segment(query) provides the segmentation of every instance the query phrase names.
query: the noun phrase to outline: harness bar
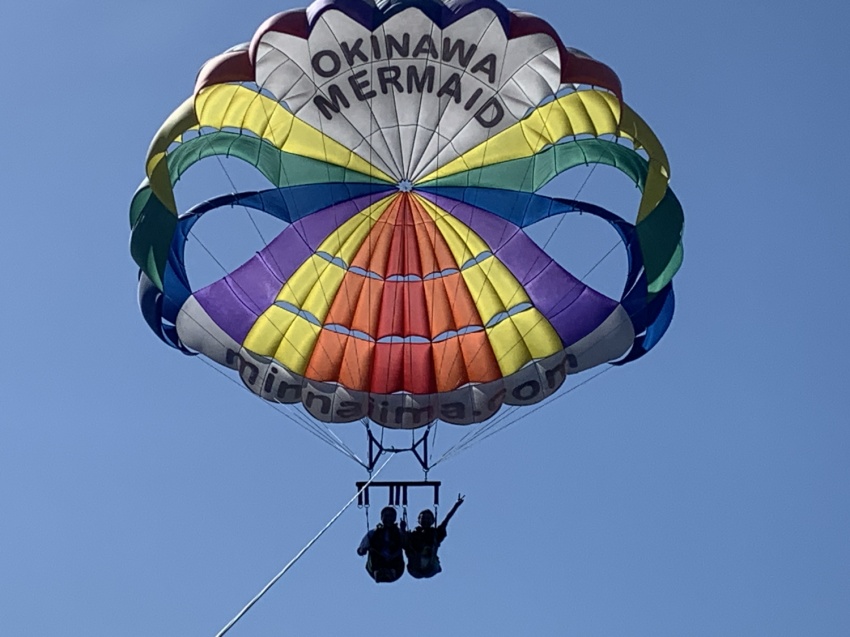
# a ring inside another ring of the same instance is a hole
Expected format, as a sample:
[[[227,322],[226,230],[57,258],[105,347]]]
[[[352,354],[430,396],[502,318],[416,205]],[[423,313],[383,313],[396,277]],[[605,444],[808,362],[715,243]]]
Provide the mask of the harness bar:
[[[433,489],[433,498],[435,507],[439,505],[439,489],[442,483],[438,481],[374,481],[370,483],[365,481],[355,483],[358,491],[358,507],[370,507],[370,489],[377,487],[386,487],[388,490],[388,506],[401,506],[406,507],[408,503],[408,488],[417,488],[424,487]]]

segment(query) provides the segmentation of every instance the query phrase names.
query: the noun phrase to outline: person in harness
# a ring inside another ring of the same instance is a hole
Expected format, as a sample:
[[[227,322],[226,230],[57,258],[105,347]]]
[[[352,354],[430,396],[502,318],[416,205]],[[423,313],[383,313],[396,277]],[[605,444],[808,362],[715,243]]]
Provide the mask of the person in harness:
[[[366,566],[367,571],[376,583],[393,582],[399,579],[403,575],[405,567],[403,555],[403,535],[396,522],[397,517],[396,510],[388,505],[381,510],[381,522],[364,536],[357,550],[357,554],[361,556],[368,555]]]
[[[418,525],[413,531],[407,531],[403,526],[404,540],[404,548],[407,558],[407,569],[409,574],[416,579],[429,578],[441,572],[441,567],[438,552],[438,548],[447,535],[447,524],[464,500],[464,496],[459,495],[457,500],[442,522],[434,528],[435,519],[434,514],[430,509],[423,510],[418,517]]]

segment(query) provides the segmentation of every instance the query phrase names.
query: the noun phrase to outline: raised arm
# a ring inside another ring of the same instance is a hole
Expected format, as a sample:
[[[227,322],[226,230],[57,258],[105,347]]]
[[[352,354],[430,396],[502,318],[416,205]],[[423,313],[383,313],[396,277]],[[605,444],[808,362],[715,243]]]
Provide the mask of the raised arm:
[[[459,494],[457,500],[452,507],[444,519],[439,526],[445,529],[449,521],[462,503],[464,502],[465,496]]]

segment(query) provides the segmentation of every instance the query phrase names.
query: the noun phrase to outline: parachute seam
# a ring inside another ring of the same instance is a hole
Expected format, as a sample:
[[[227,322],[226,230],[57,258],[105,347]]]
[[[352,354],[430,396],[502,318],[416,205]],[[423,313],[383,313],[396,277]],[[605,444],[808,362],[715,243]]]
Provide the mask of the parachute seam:
[[[404,178],[412,180],[413,170],[413,155],[421,130],[418,124],[419,119],[417,119],[417,124],[415,128],[412,142],[405,162],[403,157]],[[426,71],[431,66],[435,68],[439,65],[431,63],[432,59],[430,53],[425,59],[424,67]],[[417,113],[421,112],[424,95],[424,91],[419,93],[417,109]],[[429,20],[430,24],[429,31],[429,36],[433,42],[433,35],[437,29],[435,23]],[[442,28],[438,30],[442,33]]]
[[[482,441],[488,437],[495,434],[512,425],[550,403],[575,390],[613,368],[610,364],[609,366],[579,384],[564,391],[553,394],[530,411],[511,421],[496,430],[484,436],[485,431],[488,431],[512,416],[517,409],[513,406],[492,421],[475,431],[467,434],[457,443],[450,448],[434,463],[432,467],[449,458],[453,457],[473,444],[475,440]],[[603,334],[596,341],[588,350],[589,351],[601,345],[623,323],[621,321],[611,327]],[[634,314],[628,314],[630,319]]]
[[[438,141],[437,151],[430,161],[436,162],[438,168],[441,162],[439,158],[443,151],[450,145],[454,151],[454,147],[449,139],[443,137],[440,133],[440,128],[444,115],[453,99],[447,96],[443,107],[441,108],[438,101],[437,109],[438,115],[436,130],[431,130],[431,134],[423,148],[427,149],[436,134]],[[422,164],[424,157],[424,152],[411,173],[411,180],[416,181],[423,171]],[[498,21],[501,27],[501,24],[497,16],[493,18],[482,31],[481,35],[475,43],[477,47],[481,43],[493,24]],[[437,66],[439,69],[439,83],[442,87],[443,69],[444,63],[439,59]],[[507,38],[503,54],[503,60],[508,47]],[[457,68],[450,63],[445,65],[451,68]],[[501,87],[493,93],[497,95]],[[491,132],[488,130],[488,139]],[[466,71],[465,68],[458,70]],[[441,34],[444,29],[440,29]]]
[[[398,168],[398,180],[406,178],[406,170],[404,164],[403,149],[400,130],[398,123],[399,118],[398,113],[398,105],[396,101],[396,94],[394,90],[390,92],[392,96],[396,124],[395,129],[398,145],[399,155],[398,159],[401,163],[400,167],[393,156],[393,162]],[[373,59],[363,65],[368,64],[370,72],[370,78],[374,86],[374,71],[375,65]],[[380,27],[386,42],[386,23],[382,23]],[[386,143],[387,138],[382,127],[381,131]],[[387,57],[386,62],[387,67],[391,66],[389,63],[391,58]],[[375,112],[370,108],[370,112]],[[374,31],[369,32],[374,34]],[[394,128],[391,125],[390,129]]]
[[[367,140],[360,134],[361,139],[366,142],[369,152],[369,157],[368,164],[370,168],[370,173],[374,168],[374,158],[372,142]],[[324,123],[321,117],[319,115],[318,119],[321,132],[323,136],[323,145],[325,149],[325,154],[327,154],[325,143],[325,138],[328,137],[335,139],[326,134],[324,130]],[[378,124],[370,108],[369,110],[370,132],[370,138],[373,133],[373,126]],[[357,132],[357,128],[351,120],[343,113],[341,108],[340,113],[339,113],[354,131]],[[371,254],[372,247],[371,242],[372,229],[375,227],[373,223],[370,230],[364,238],[364,239],[369,241],[369,254]],[[341,49],[341,46],[339,40],[328,24],[328,31]],[[308,54],[312,54],[312,47],[310,38],[306,38]],[[377,201],[372,202],[368,209],[370,210],[370,218],[372,214],[371,208]],[[384,140],[386,146],[386,140],[381,130],[381,135]],[[381,217],[386,213],[386,209],[381,213]],[[328,356],[328,360],[332,360],[329,356],[326,351],[326,356]],[[339,227],[334,231],[339,233]],[[362,248],[364,241],[358,249]],[[356,154],[352,151],[350,151],[352,155]],[[386,162],[382,162],[386,168]],[[317,90],[320,88],[316,85]],[[326,300],[330,303],[330,302],[326,297]],[[324,288],[322,292],[324,295]],[[374,360],[374,354],[373,356],[373,362]],[[387,208],[389,208],[390,203]]]
[[[420,218],[423,225],[428,223],[426,216],[429,220],[432,230],[429,234],[427,224],[423,234],[430,242],[430,246],[434,253],[434,267],[442,267],[437,259],[437,235],[442,236],[436,221],[423,205],[421,199],[421,195],[416,194],[415,200],[416,215]],[[436,306],[437,286],[441,286],[448,300],[450,297],[446,277],[440,277],[432,280],[433,290],[430,310],[429,325],[431,332],[433,329]],[[432,359],[434,363],[435,383],[438,369],[442,371],[447,347],[443,349],[443,354],[438,364],[435,358],[432,343]],[[451,324],[456,330],[458,326],[453,311]],[[458,268],[457,276],[458,282],[462,277]],[[464,370],[464,377],[468,380],[468,370]],[[462,344],[458,338],[458,347],[462,348]],[[420,252],[420,262],[422,257]],[[433,336],[431,339],[433,344]]]
[[[192,235],[195,239],[222,270],[225,274],[225,279],[229,285],[234,285],[240,289],[243,294],[250,298],[250,296],[244,288],[236,281],[230,277],[229,278],[230,273],[195,233],[191,232]],[[280,342],[286,341],[295,351],[300,351],[292,339],[289,334],[292,326],[284,332],[273,322],[265,315],[269,308],[265,310],[258,313],[257,321],[265,318],[266,323],[274,329],[281,337]],[[309,356],[304,356],[308,360],[307,364],[315,351],[319,338],[317,336],[309,353]],[[291,277],[281,283],[281,289],[276,296],[276,298],[280,295],[283,289],[291,285]],[[217,339],[197,321],[193,319],[193,321],[222,346],[225,345]],[[321,348],[328,361],[332,360],[329,352],[323,344]],[[299,227],[295,230],[301,236],[306,245],[310,245],[306,238],[301,233]],[[327,295],[322,285],[321,289],[321,293],[325,296],[325,300],[328,301]],[[257,313],[254,309],[247,306],[244,306],[253,314]],[[303,386],[303,381],[307,380],[306,375],[300,375],[302,378],[302,388]],[[269,373],[268,369],[266,373],[263,377],[263,384]],[[236,298],[244,305],[245,305],[239,297]],[[276,356],[271,356],[272,360],[276,360]],[[262,398],[259,394],[255,394],[259,397]],[[358,215],[363,213],[354,213]],[[339,232],[338,228],[335,232]],[[305,261],[302,266],[307,262]]]
[[[410,248],[409,241],[410,238],[406,222],[410,215],[409,206],[409,195],[404,195],[403,205],[407,206],[407,213],[402,220],[401,231],[402,229],[402,252],[400,256],[400,265],[406,273]],[[403,318],[403,330],[406,335],[412,333],[411,298],[412,286],[402,284],[397,287],[402,291],[404,296],[405,312]],[[408,386],[408,380],[410,383],[410,387],[414,386],[414,351],[413,344],[403,343],[401,345],[402,350],[405,354],[407,365],[407,377],[404,378],[403,386]]]
[[[458,267],[459,272],[454,296],[457,296],[460,286],[464,286],[469,294],[470,299],[472,299],[474,308],[478,319],[483,327],[484,321],[478,306],[478,299],[473,298],[472,292],[469,288],[463,275],[461,269],[462,264],[459,264],[457,258],[452,254],[452,258]],[[474,360],[475,355],[468,361],[459,338],[458,346],[450,365],[446,368],[446,356],[449,348],[444,348],[440,363],[440,368],[454,369],[458,361],[458,357],[462,357],[463,361],[468,365]],[[447,211],[437,204],[426,200],[436,210],[430,210],[426,207],[424,207],[425,214],[427,214],[432,218],[435,229],[435,234],[438,231],[446,243],[445,234],[439,227],[437,220],[438,214],[441,212],[447,215],[452,214]],[[495,360],[495,354],[488,338],[484,338],[479,346],[479,351],[486,347],[492,352]],[[465,241],[450,224],[447,228],[459,238],[470,253],[473,252],[467,248],[468,235]],[[470,394],[470,402],[472,402],[473,396],[472,384],[468,382]],[[448,295],[449,287],[443,283]],[[453,324],[457,327],[456,322],[453,315]],[[479,290],[479,299],[482,292],[482,290]],[[469,381],[468,373],[465,380]]]
[[[333,300],[329,298],[328,294],[320,277],[316,277],[319,285],[320,291],[325,301],[328,305],[328,309],[322,322],[319,335],[316,338],[308,358],[308,366],[312,359],[321,336],[321,331],[324,330],[324,323],[333,305]],[[359,215],[365,218],[358,224],[358,227],[364,223],[370,223],[372,217],[375,212],[373,209],[379,203],[394,196],[392,194],[371,204],[367,209],[369,211],[367,216],[362,210],[351,217],[353,218]],[[356,229],[343,241],[339,226],[334,231],[337,235],[339,246],[337,250],[341,249],[348,240],[353,236],[357,229]],[[327,347],[323,343],[321,348],[327,360],[332,363],[333,359]],[[344,278],[348,273],[351,264],[346,263],[346,267],[336,292],[338,292]],[[383,217],[392,205],[392,201],[389,201],[384,209],[377,218]],[[362,246],[366,238],[370,236],[375,223],[372,223],[368,233],[364,236],[364,240],[360,245]]]
[[[376,300],[377,306],[373,311],[371,306],[372,300],[371,294],[367,298],[367,310],[370,316],[374,316],[374,311],[380,312],[383,308],[384,296],[387,292],[386,287],[386,280],[385,276],[381,276],[380,294]],[[373,348],[372,353],[372,360],[370,365],[369,384],[369,395],[372,396],[372,379],[376,378],[375,373],[375,351]],[[368,256],[370,265],[373,261],[374,249],[379,237],[370,237],[369,252]],[[385,274],[389,266],[391,250],[392,249],[388,248],[385,255],[382,270]],[[389,233],[389,241],[392,242],[395,223],[390,224],[388,219],[386,223],[385,232]],[[377,336],[377,323],[380,317],[379,316],[374,318],[376,324],[370,327],[376,330]],[[388,368],[385,383],[387,387],[390,372]],[[401,204],[399,200],[398,204],[399,208]]]
[[[474,362],[476,358],[480,355],[480,353],[484,347],[485,342],[486,343],[491,346],[490,347],[491,351],[493,351],[494,357],[495,359],[495,352],[492,347],[493,346],[489,344],[489,332],[487,333],[487,337],[481,344],[478,349],[469,361],[467,361],[467,364],[470,364]],[[472,218],[470,218],[470,223],[468,224],[463,224],[466,226],[467,230],[467,236],[465,242],[468,241],[469,237],[472,233],[473,231],[471,223],[472,223]],[[476,309],[478,308],[478,304],[483,293],[483,288],[479,289],[477,298],[474,299]],[[478,238],[486,245],[492,250],[492,247],[485,241],[476,233],[475,233]],[[513,348],[517,345],[516,343],[504,353],[505,355],[511,351],[513,350]],[[490,143],[490,139],[489,135],[487,139],[483,142],[485,145]],[[499,365],[500,369],[500,373],[502,373],[502,377],[504,380],[505,376],[502,372],[501,365]],[[510,270],[508,270],[512,277],[516,280],[516,278]],[[547,115],[547,121],[551,114],[551,108],[549,112]],[[474,208],[471,213],[473,217],[476,214]],[[505,229],[503,229],[502,233],[502,237],[504,237]],[[540,316],[542,320],[544,318],[541,312]],[[527,166],[526,171],[526,175],[529,169]],[[486,147],[485,149],[485,155],[486,153]],[[446,210],[447,214],[452,214],[447,212]],[[479,312],[479,317],[480,315],[480,310]],[[483,324],[483,320],[482,318],[482,322]],[[530,357],[530,353],[529,351],[529,355]],[[517,283],[519,283],[518,280]],[[541,136],[542,138],[542,133]],[[507,227],[506,225],[505,228]],[[536,328],[536,323],[535,326]]]
[[[487,144],[496,136],[518,124],[526,120],[534,114],[536,110],[542,106],[542,102],[537,102],[535,106],[525,116],[518,118],[516,122],[497,132],[489,128],[487,137],[477,145],[462,152],[457,149],[452,142],[448,143],[459,157],[483,144]],[[496,92],[498,95],[512,80],[519,92],[523,94],[528,103],[534,104],[535,102],[519,82],[514,81],[513,76],[500,84]],[[524,68],[528,68],[544,80],[546,79],[534,68],[531,65],[533,61],[541,57],[545,57],[544,53],[539,53],[528,60],[516,69],[515,73]],[[457,131],[456,136],[460,136],[473,123],[471,119],[461,129]],[[425,170],[423,167],[417,175],[419,178]],[[435,170],[426,173],[431,175],[439,169],[439,165]],[[506,43],[504,54],[506,56],[508,47]],[[483,153],[486,157],[486,146]],[[467,170],[475,170],[467,167]],[[547,117],[551,117],[551,112]],[[437,176],[436,180],[440,180]]]
[[[389,150],[390,146],[382,128],[376,118],[372,109],[368,108],[370,127],[370,138],[375,131],[372,125],[377,128],[383,141],[385,146]],[[360,137],[366,144],[369,150],[369,164],[373,166],[374,150],[372,141],[365,138],[361,133]],[[345,114],[342,108],[338,114],[348,123],[351,129],[357,133],[358,128],[350,118]],[[391,152],[389,159],[394,169],[395,175],[389,175],[398,179],[399,169]],[[328,26],[328,32],[330,33],[337,45],[341,50],[341,43],[335,32]],[[337,141],[335,137],[324,133],[324,123],[321,117],[319,117],[320,126],[324,135]],[[307,40],[308,51],[311,51],[311,45],[309,37]],[[385,167],[390,168],[386,161],[380,158]],[[361,157],[359,153],[351,152]],[[321,88],[316,84],[317,89]],[[326,81],[323,85],[328,83]]]
[[[485,436],[483,432],[488,431],[510,417],[515,413],[515,409],[509,409],[503,414],[498,417],[491,423],[489,423],[471,435],[467,434],[455,445],[445,452],[431,467],[435,466],[448,457],[449,458],[466,449],[477,440],[480,442],[492,435],[498,433],[512,424],[521,420],[550,402],[556,400],[611,369],[610,366],[578,385],[563,392],[557,393],[552,400],[543,400],[540,405],[524,415],[493,431]],[[628,250],[632,242],[618,241],[603,256],[587,273],[577,280],[582,283],[584,279],[612,253],[620,243],[626,244],[626,249]],[[598,164],[595,161],[590,171],[578,189],[573,199],[577,199],[581,192],[585,187]],[[619,326],[619,324],[610,329],[603,335],[597,341],[590,349],[597,347]],[[543,247],[544,250],[558,230],[565,214],[561,216],[554,230],[550,234]],[[611,151],[607,146],[603,146],[603,152],[611,153]],[[536,325],[545,318],[541,312],[540,317],[535,324]],[[610,154],[611,159],[616,162],[616,157]],[[464,444],[464,440],[469,436],[469,442]],[[588,157],[584,154],[586,162]],[[571,289],[575,289],[575,283]],[[538,256],[534,263],[537,262]],[[526,173],[528,175],[528,167]],[[629,314],[630,319],[632,314]],[[456,448],[458,450],[453,452]]]
[[[324,123],[320,116],[318,119],[319,125],[318,130],[316,127],[300,117],[300,112],[310,104],[310,100],[306,100],[299,108],[292,110],[283,109],[292,115],[293,119],[296,119],[314,130],[320,131],[323,137],[323,149],[327,158],[326,137],[335,141],[338,140],[324,132]],[[269,47],[277,51],[282,55],[286,56],[288,60],[293,62],[302,73],[302,75],[307,77],[313,84],[316,90],[314,94],[322,94],[321,88],[304,69],[300,64],[277,47],[269,44]],[[369,145],[366,139],[358,130],[356,126],[346,117],[340,111],[340,115],[347,121],[351,129],[355,132],[355,137],[359,136],[362,141]],[[380,172],[392,172],[391,167],[385,164]],[[365,160],[365,157],[347,148],[351,155],[355,155]],[[311,52],[311,44],[309,38],[306,39],[308,54]],[[284,62],[275,67],[276,70],[282,67],[286,63]],[[369,160],[370,168],[374,168],[371,160]],[[330,162],[324,161],[329,165],[337,165]],[[276,103],[280,105],[280,98]],[[265,88],[265,84],[260,87]],[[375,178],[371,174],[369,176]]]

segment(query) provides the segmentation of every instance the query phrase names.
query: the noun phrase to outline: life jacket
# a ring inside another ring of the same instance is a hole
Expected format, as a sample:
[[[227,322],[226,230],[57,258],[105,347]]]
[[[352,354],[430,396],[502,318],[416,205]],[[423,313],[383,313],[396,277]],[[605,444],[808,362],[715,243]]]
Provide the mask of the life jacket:
[[[370,537],[370,552],[379,555],[382,559],[391,560],[401,556],[403,545],[403,541],[401,533],[397,526],[384,527],[382,524],[378,524]]]
[[[427,529],[419,527],[408,535],[408,543],[406,552],[408,560],[408,570],[412,575],[420,577],[430,577],[442,571],[437,551],[440,544],[437,534],[437,529],[433,527]]]
[[[370,536],[370,547],[366,565],[366,569],[377,582],[391,582],[397,580],[404,573],[404,561],[402,555],[403,542],[401,533],[397,526],[385,527],[379,524]]]

